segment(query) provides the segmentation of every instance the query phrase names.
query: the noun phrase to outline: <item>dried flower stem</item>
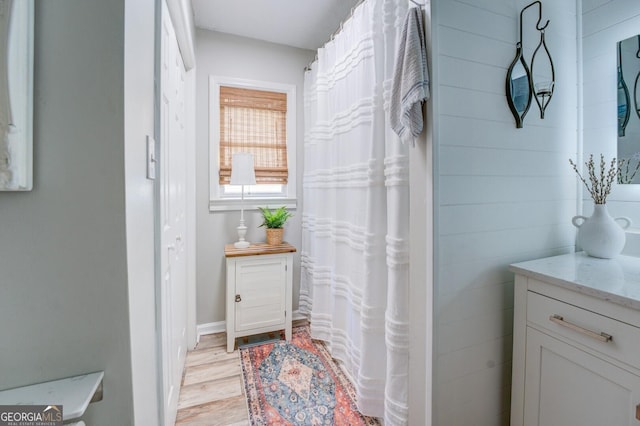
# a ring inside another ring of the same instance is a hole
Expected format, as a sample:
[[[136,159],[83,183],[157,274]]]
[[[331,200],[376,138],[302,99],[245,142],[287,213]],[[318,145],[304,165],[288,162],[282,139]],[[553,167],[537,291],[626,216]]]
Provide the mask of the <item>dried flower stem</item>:
[[[590,155],[589,160],[585,164],[588,174],[590,185],[579,171],[576,164],[569,158],[569,161],[574,170],[581,180],[590,194],[596,205],[597,204],[605,204],[607,196],[610,194],[613,181],[620,170],[616,163],[616,158],[612,159],[609,169],[607,170],[604,157],[601,153],[600,160],[600,165],[599,176],[596,175],[596,167],[593,159],[593,155]]]
[[[636,164],[635,168],[631,168],[631,159],[620,159],[618,162],[618,183],[622,184],[626,184],[631,183],[640,169],[640,159]]]

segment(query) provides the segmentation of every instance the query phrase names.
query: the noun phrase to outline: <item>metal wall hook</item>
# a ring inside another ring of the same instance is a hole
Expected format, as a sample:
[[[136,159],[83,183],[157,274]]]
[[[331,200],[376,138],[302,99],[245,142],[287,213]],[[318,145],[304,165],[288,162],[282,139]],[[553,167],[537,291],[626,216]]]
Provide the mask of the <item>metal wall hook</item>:
[[[525,10],[534,5],[538,4],[538,19],[536,24],[536,28],[539,32],[543,30],[549,25],[550,21],[548,19],[544,26],[540,27],[540,23],[542,19],[542,5],[540,1],[534,1],[522,9],[520,13],[520,42],[522,42],[523,14],[524,14]]]
[[[522,128],[525,115],[527,114],[533,97],[540,110],[542,120],[544,118],[544,112],[553,95],[555,84],[555,73],[552,59],[545,41],[545,31],[551,20],[547,20],[545,24],[541,26],[542,18],[542,3],[538,0],[527,5],[520,11],[519,30],[519,39],[516,45],[516,54],[507,71],[506,90],[508,105],[516,121],[516,128]],[[538,19],[535,27],[540,33],[540,41],[531,58],[531,66],[529,66],[523,56],[523,19],[526,9],[538,5]],[[549,81],[545,81],[536,85],[534,81],[534,63],[539,52],[544,54],[548,60],[550,72]]]
[[[516,121],[516,128],[522,128],[524,119],[530,107],[533,90],[531,86],[531,73],[528,65],[523,56],[523,50],[522,46],[523,38],[523,15],[526,9],[541,2],[537,1],[524,7],[520,12],[519,31],[519,39],[516,45],[516,54],[507,71],[506,84],[506,90],[508,105]],[[538,23],[541,21],[539,17]]]

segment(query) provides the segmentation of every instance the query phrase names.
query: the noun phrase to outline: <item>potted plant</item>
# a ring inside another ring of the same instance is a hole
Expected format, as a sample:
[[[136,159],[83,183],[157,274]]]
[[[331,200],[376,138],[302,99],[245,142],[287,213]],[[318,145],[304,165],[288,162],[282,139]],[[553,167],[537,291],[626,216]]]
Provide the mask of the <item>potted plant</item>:
[[[287,211],[285,206],[272,210],[267,207],[260,207],[263,218],[263,222],[259,227],[266,226],[267,244],[272,245],[278,245],[282,243],[283,235],[283,227],[286,222],[293,214]]]

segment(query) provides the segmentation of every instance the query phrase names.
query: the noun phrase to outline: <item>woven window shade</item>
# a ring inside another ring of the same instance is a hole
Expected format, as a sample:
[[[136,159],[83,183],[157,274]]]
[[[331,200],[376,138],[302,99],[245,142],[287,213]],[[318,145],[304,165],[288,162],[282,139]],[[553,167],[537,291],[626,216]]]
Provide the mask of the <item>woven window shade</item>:
[[[287,94],[284,93],[220,86],[220,161],[219,184],[229,184],[231,174],[232,154],[239,152],[253,153],[256,179],[256,184],[286,184],[288,180],[286,125],[287,101]]]

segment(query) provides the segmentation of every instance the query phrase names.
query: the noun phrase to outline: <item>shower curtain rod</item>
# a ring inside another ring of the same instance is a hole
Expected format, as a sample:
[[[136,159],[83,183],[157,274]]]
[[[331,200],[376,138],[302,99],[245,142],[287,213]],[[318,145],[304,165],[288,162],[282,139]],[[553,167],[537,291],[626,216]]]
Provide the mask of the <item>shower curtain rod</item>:
[[[353,14],[356,8],[362,4],[366,0],[359,0],[351,9],[349,16],[341,22],[338,28],[330,35],[329,39],[323,46],[327,44],[330,41],[334,39],[337,34],[343,30],[344,23],[353,17]],[[311,65],[318,60],[318,56],[317,51],[314,58],[304,69],[305,72],[311,70]],[[408,0],[414,4],[418,7],[424,7],[429,0],[428,0],[423,4],[415,0]]]
[[[353,17],[354,12],[356,8],[362,4],[365,0],[359,0],[351,9],[350,13],[348,17],[342,21],[340,23],[339,27],[330,35],[330,39],[328,40],[333,40],[337,34],[343,30],[344,23]]]

